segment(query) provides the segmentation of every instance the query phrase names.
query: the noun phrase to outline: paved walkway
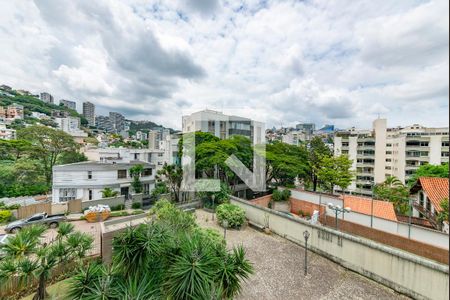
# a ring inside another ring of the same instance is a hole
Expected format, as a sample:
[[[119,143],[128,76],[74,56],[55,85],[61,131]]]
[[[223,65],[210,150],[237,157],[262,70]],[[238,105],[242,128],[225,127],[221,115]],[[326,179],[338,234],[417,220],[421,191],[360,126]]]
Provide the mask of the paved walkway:
[[[227,230],[227,242],[229,246],[242,244],[246,250],[247,256],[254,264],[255,272],[243,286],[242,293],[235,299],[256,299],[260,300],[267,299],[289,300],[308,299],[409,299],[388,288],[344,268],[321,256],[308,251],[308,275],[304,277],[304,248],[276,235],[268,235],[247,227],[240,230]],[[211,220],[211,214],[202,210],[196,210],[197,221],[201,226],[215,228],[223,232],[223,229]]]

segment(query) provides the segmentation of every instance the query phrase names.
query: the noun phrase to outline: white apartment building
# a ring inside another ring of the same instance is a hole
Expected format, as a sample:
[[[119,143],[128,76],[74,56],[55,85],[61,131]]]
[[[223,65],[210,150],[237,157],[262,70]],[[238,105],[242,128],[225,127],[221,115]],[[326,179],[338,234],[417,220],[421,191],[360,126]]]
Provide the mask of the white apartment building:
[[[138,164],[144,165],[144,171],[140,178],[143,185],[143,191],[144,195],[148,195],[154,189],[155,179],[155,169],[153,165],[140,161],[135,161],[124,163],[86,161],[88,162],[82,162],[64,165],[58,165],[53,167],[52,201],[55,203],[64,202],[71,200],[80,199],[83,201],[102,199],[102,190],[108,187],[116,191],[128,198],[132,192],[131,183],[133,179],[130,173],[130,168]]]
[[[307,139],[307,135],[305,132],[301,131],[291,131],[283,135],[282,136],[282,142],[287,144],[294,145],[300,145],[302,141],[306,141]]]
[[[387,128],[387,119],[378,119],[373,122],[373,130],[361,130],[353,129],[336,132],[334,139],[334,155],[347,154],[353,161],[352,170],[357,174],[347,190],[354,193],[370,195],[373,185],[384,181],[387,176],[395,176],[405,183],[408,179],[420,166],[428,163],[438,165],[449,161],[449,128],[427,128],[417,124],[405,127]]]
[[[183,133],[200,131],[203,132],[210,132],[221,139],[225,139],[235,135],[240,135],[247,136],[251,140],[253,144],[260,144],[265,142],[265,131],[264,124],[250,119],[237,116],[232,116],[226,115],[221,112],[210,110],[203,110],[182,117],[182,129]]]
[[[160,170],[165,163],[169,164],[173,164],[177,162],[178,146],[179,137],[175,135],[173,136],[166,136],[165,140],[159,142],[158,149],[141,149],[119,148],[90,148],[85,150],[84,153],[90,161],[122,163],[130,163],[134,161],[142,161],[154,165],[156,171]]]
[[[87,133],[80,129],[80,119],[76,117],[67,117],[65,118],[55,118],[55,122],[57,123],[58,127],[58,128],[74,137],[83,138],[88,136]]]
[[[0,123],[0,139],[3,140],[12,140],[16,139],[16,130],[7,128],[6,125],[7,124]]]

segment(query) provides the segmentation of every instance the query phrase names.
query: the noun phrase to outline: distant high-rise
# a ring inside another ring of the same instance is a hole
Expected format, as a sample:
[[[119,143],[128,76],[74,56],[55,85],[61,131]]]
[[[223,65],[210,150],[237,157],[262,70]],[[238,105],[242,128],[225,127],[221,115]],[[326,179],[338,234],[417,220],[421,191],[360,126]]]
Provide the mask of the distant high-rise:
[[[41,101],[46,102],[44,103],[49,103],[54,104],[54,99],[52,95],[46,92],[42,92],[44,93],[40,93],[40,97]]]
[[[76,102],[68,100],[62,99],[60,99],[59,103],[65,107],[69,108],[70,109],[76,110]]]
[[[93,103],[89,102],[83,102],[83,116],[87,119],[89,127],[90,126],[94,126],[96,125],[95,116],[95,106]]]
[[[119,133],[120,131],[124,130],[125,126],[125,118],[122,114],[115,112],[110,112],[109,114],[109,118],[112,126],[115,132]]]
[[[95,119],[95,126],[100,129],[104,130],[108,132],[112,132],[113,131],[113,127],[111,123],[110,118],[107,116],[96,116]]]
[[[306,134],[308,135],[312,135],[315,130],[315,124],[313,123],[300,123],[296,125],[296,129],[302,131]]]

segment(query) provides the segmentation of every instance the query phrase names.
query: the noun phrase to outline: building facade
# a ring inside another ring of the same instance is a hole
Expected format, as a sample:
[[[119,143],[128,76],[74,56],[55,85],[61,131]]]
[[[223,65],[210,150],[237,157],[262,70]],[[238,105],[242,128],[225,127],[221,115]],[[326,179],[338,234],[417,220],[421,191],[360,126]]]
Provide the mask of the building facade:
[[[109,119],[114,132],[118,133],[125,129],[125,117],[121,114],[117,112],[110,112],[109,115]]]
[[[98,162],[89,161],[63,165],[58,165],[53,167],[52,201],[56,203],[64,202],[77,199],[84,201],[102,199],[102,190],[109,188],[120,193],[127,199],[132,192],[131,184],[133,180],[129,169],[138,164],[144,165],[144,170],[140,178],[143,185],[143,193],[148,196],[154,188],[155,180],[155,171],[153,165],[139,161],[135,161],[127,163],[105,162]]]
[[[96,125],[95,116],[95,106],[93,103],[89,102],[83,102],[82,107],[82,114],[86,119],[88,121],[88,125],[92,127],[93,127]]]
[[[23,119],[24,117],[24,107],[21,105],[14,103],[6,107],[4,107],[0,106],[0,118],[5,119],[13,120],[18,119]]]
[[[358,130],[353,128],[349,130],[337,131],[334,138],[334,155],[346,154],[353,162],[351,170],[355,172],[355,177],[347,191],[358,194],[371,195],[373,185],[382,182],[389,176],[395,176],[404,183],[408,180],[421,165],[430,164],[438,165],[449,161],[449,128],[427,128],[420,125],[414,125],[405,127],[387,128],[387,119],[378,119],[373,122],[373,130]]]
[[[76,103],[77,102],[68,100],[62,99],[59,100],[60,105],[64,105],[63,106],[68,108],[71,109],[76,110]]]
[[[58,127],[58,128],[74,137],[78,137],[83,138],[88,136],[87,133],[80,129],[80,119],[77,117],[68,117],[64,118],[55,118],[55,122],[57,123]]]
[[[260,144],[265,142],[265,129],[263,123],[255,121],[250,119],[237,116],[229,116],[217,111],[209,110],[205,110],[187,115],[182,117],[182,128],[183,133],[194,132],[198,131],[211,133],[221,139],[226,139],[234,135],[242,135],[247,137],[251,140],[253,144]]]
[[[3,140],[12,140],[16,139],[16,130],[8,128],[7,128],[5,124],[1,123],[0,124],[0,139]]]
[[[51,94],[46,92],[42,92],[41,94],[40,92],[40,97],[41,101],[45,102],[46,103],[54,104],[54,98]]]

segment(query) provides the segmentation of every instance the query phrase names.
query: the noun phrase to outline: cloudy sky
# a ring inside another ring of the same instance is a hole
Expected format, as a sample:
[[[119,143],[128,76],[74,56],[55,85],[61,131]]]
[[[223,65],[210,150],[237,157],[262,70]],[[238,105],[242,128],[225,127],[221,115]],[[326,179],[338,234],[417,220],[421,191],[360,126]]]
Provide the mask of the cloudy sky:
[[[341,1],[189,0],[153,1],[142,0],[108,1],[17,0],[0,2],[0,83],[36,92],[48,91],[58,98],[77,100],[79,109],[84,100],[97,104],[97,113],[104,114],[110,111],[120,111],[129,119],[154,121],[173,128],[181,128],[181,115],[206,108],[249,117],[265,122],[269,126],[288,126],[302,121],[336,125],[341,128],[352,126],[367,129],[378,115],[388,118],[388,125],[393,126],[420,123],[427,126],[448,126],[449,92],[449,29],[448,0],[426,1],[409,0],[375,1]]]

